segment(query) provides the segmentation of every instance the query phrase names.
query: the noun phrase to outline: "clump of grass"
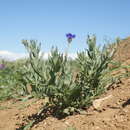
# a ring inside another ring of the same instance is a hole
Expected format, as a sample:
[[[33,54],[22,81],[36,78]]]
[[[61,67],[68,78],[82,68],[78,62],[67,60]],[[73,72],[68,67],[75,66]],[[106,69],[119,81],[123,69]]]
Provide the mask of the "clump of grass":
[[[1,65],[0,72],[0,100],[7,100],[12,98],[16,98],[23,95],[24,91],[23,92],[22,87],[20,87],[19,76],[20,76],[18,72],[21,66],[23,66],[24,63],[25,65],[25,61],[9,61],[1,60],[1,63],[0,64],[4,66],[2,67]]]
[[[94,36],[88,36],[86,49],[82,52],[77,54],[78,56],[74,63],[76,64],[75,66],[79,67],[75,78],[73,78],[73,71],[69,61],[67,57],[67,53],[64,57],[63,53],[60,53],[57,48],[55,49],[53,48],[50,55],[47,60],[43,60],[43,55],[41,55],[40,45],[41,44],[37,45],[37,41],[33,41],[33,40],[30,41],[24,40],[23,43],[29,53],[29,58],[31,69],[30,73],[33,75],[38,75],[37,82],[34,79],[34,83],[30,85],[32,85],[34,89],[32,90],[36,93],[42,93],[42,98],[46,97],[48,98],[48,102],[46,104],[37,115],[37,116],[41,116],[44,111],[49,111],[49,113],[58,118],[78,113],[83,113],[81,112],[85,109],[83,108],[89,107],[94,99],[105,91],[105,87],[110,84],[114,82],[114,78],[110,75],[113,70],[110,66],[112,63],[113,56],[115,52],[115,48],[109,48],[109,46],[104,46],[101,50],[96,44],[96,36],[92,35]],[[37,122],[37,121],[34,120],[31,122],[31,126]]]

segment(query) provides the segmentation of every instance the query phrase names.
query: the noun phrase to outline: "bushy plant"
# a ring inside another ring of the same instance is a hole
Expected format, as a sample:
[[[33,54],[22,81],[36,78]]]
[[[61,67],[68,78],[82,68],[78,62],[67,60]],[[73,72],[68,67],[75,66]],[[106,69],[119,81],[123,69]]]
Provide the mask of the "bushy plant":
[[[43,94],[39,83],[41,80],[41,79],[37,73],[35,73],[35,72],[30,64],[30,63],[27,62],[24,66],[20,67],[19,72],[18,70],[19,77],[17,77],[19,84],[21,87],[23,91],[23,95],[29,95],[33,97],[41,97],[45,94],[44,93]]]
[[[115,48],[110,45],[105,45],[102,49],[96,45],[96,36],[94,35],[92,36],[88,36],[86,49],[80,53],[77,54],[76,60],[70,61],[68,59],[68,48],[65,54],[59,52],[57,48],[52,48],[47,60],[43,60],[43,54],[40,49],[40,45],[41,44],[37,45],[37,41],[33,40],[28,41],[24,39],[22,42],[27,50],[29,54],[29,63],[26,67],[24,75],[25,75],[25,86],[28,82],[31,86],[33,91],[36,95],[40,95],[42,98],[47,97],[48,100],[45,106],[37,113],[36,118],[41,120],[44,114],[43,120],[47,115],[48,113],[54,116],[58,117],[62,117],[76,113],[81,113],[83,109],[91,105],[92,101],[98,96],[104,92],[107,87],[112,84],[121,77],[121,75],[117,76],[113,76],[112,73],[114,70],[118,70],[121,68],[119,64],[113,62],[113,56],[115,52]],[[67,34],[67,38],[69,47],[74,37],[75,39],[75,35]],[[29,128],[39,120],[34,120],[29,123],[25,128]],[[116,65],[113,68],[113,64]],[[74,65],[74,67],[71,66]]]
[[[90,37],[89,35],[87,41],[88,48],[84,51],[80,53],[78,53],[77,63],[80,69],[79,70],[78,78],[77,83],[78,81],[78,86],[82,88],[82,92],[83,104],[81,105],[86,105],[88,101],[88,99],[90,100],[95,98],[97,96],[101,94],[104,90],[106,85],[108,85],[112,80],[112,76],[110,76],[110,70],[109,66],[112,62],[113,55],[115,51],[115,49],[109,49],[108,47],[104,46],[103,49],[99,48],[96,44],[96,37],[94,36]]]
[[[23,43],[27,49],[29,53],[30,57],[30,63],[33,69],[33,73],[36,73],[41,79],[41,81],[39,81],[41,88],[40,90],[41,90],[44,95],[48,97],[49,101],[50,104],[55,105],[60,108],[61,107],[66,106],[67,102],[69,102],[68,98],[69,97],[65,95],[70,85],[72,81],[70,73],[69,67],[67,63],[67,57],[62,54],[59,53],[57,47],[56,49],[52,48],[51,53],[48,59],[49,60],[43,60],[43,58],[40,53],[40,47],[36,45],[36,41],[23,41]],[[37,88],[39,86],[34,86]],[[63,110],[63,109],[64,108],[60,109]]]
[[[17,64],[14,60],[13,62],[9,61],[2,60],[1,62],[0,75],[0,100],[8,99],[16,97],[22,95],[22,90],[19,86],[19,83],[17,79],[18,78],[18,74],[17,72],[19,68],[19,64],[17,61]],[[20,66],[22,65],[20,62]],[[3,64],[3,68],[2,66]]]
[[[95,36],[91,37],[88,36],[88,38],[87,42],[88,48],[84,51],[80,53],[78,53],[78,57],[76,60],[77,66],[79,66],[78,71],[76,74],[75,79],[73,73],[72,68],[69,63],[66,54],[65,56],[56,49],[53,48],[48,58],[48,60],[43,60],[43,56],[40,50],[40,45],[41,44],[37,45],[37,41],[32,40],[30,41],[24,40],[23,43],[27,50],[28,50],[30,59],[30,64],[32,68],[31,74],[33,72],[32,76],[36,74],[39,78],[38,79],[38,83],[36,86],[36,82],[34,79],[34,87],[35,87],[34,91],[36,92],[38,87],[39,89],[39,93],[41,93],[42,92],[45,97],[48,97],[48,104],[54,106],[56,109],[55,113],[59,115],[59,114],[68,115],[72,114],[75,112],[79,112],[85,107],[89,106],[94,98],[99,95],[103,92],[106,85],[112,81],[109,74],[109,64],[111,63],[113,54],[114,54],[114,50],[110,50],[109,48],[105,47],[101,50],[96,44],[96,38]]]

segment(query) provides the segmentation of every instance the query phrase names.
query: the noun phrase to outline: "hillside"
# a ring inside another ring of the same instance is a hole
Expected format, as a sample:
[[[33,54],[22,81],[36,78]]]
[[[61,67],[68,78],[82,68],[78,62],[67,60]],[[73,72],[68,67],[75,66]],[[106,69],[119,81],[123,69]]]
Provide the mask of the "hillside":
[[[69,116],[64,119],[58,120],[57,118],[51,117],[51,116],[43,120],[42,120],[33,126],[32,130],[130,130],[130,78],[128,77],[129,78],[124,78],[119,82],[118,82],[110,87],[108,91],[99,98],[102,99],[105,97],[111,97],[106,99],[101,102],[100,103],[98,107],[94,106],[94,103],[90,108],[85,111],[88,113],[84,113],[81,115],[77,115]],[[32,99],[25,102],[12,100],[4,102],[0,102],[0,130],[21,130],[23,129],[19,127],[23,124],[26,124],[27,120],[26,119],[31,116],[35,114],[43,104],[42,100],[41,100]],[[119,47],[118,45],[117,51],[114,57],[114,59],[119,61],[123,63],[124,64],[130,64],[130,37],[128,37],[120,42]]]
[[[118,61],[124,62],[128,60],[130,60],[130,37],[128,37],[122,40],[121,41],[117,47],[117,51],[114,57],[114,59],[116,59]]]

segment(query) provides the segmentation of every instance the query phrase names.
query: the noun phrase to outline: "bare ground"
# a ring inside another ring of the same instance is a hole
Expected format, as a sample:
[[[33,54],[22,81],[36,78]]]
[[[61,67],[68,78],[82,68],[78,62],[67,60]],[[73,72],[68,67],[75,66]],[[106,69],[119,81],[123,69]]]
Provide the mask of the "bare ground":
[[[65,119],[59,120],[53,117],[49,117],[44,120],[33,126],[32,130],[67,130],[67,128],[72,127],[77,129],[75,130],[130,130],[130,79],[124,79],[121,84],[116,85],[114,86],[103,95],[101,96],[104,97],[111,95],[113,96],[107,100],[103,101],[103,102],[99,108],[95,110],[92,105],[88,110],[86,115],[77,115],[66,117]],[[43,101],[41,100],[32,99],[25,102],[19,101],[16,102],[13,100],[8,101],[0,103],[0,130],[15,130],[19,128],[22,123],[25,123],[28,116],[34,114],[38,112],[41,106],[43,106]]]

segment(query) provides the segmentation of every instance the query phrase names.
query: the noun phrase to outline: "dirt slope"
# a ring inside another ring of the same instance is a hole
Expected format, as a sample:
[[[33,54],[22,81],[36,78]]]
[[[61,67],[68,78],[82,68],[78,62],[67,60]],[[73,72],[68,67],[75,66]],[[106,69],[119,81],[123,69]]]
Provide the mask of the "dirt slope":
[[[76,130],[130,130],[130,79],[124,79],[126,80],[122,80],[122,84],[119,84],[110,89],[106,94],[102,95],[102,97],[105,97],[111,95],[113,96],[110,99],[106,100],[102,103],[100,108],[96,110],[92,107],[88,110],[86,115],[80,115],[70,116],[64,119],[60,120],[57,119],[52,117],[49,117],[41,122],[35,125],[32,129],[33,130],[65,130],[69,127],[74,127],[78,129]],[[43,105],[42,100],[38,101],[34,99],[33,99],[26,102],[20,102],[22,101],[17,102],[11,101],[0,103],[0,130],[14,130],[17,128],[19,128],[20,124],[25,123],[26,118],[30,115],[35,114],[39,109],[39,107]]]
[[[117,51],[114,57],[114,59],[118,60],[119,61],[124,62],[130,59],[130,37],[126,37],[128,38],[121,40],[121,41],[118,46],[117,49]]]

